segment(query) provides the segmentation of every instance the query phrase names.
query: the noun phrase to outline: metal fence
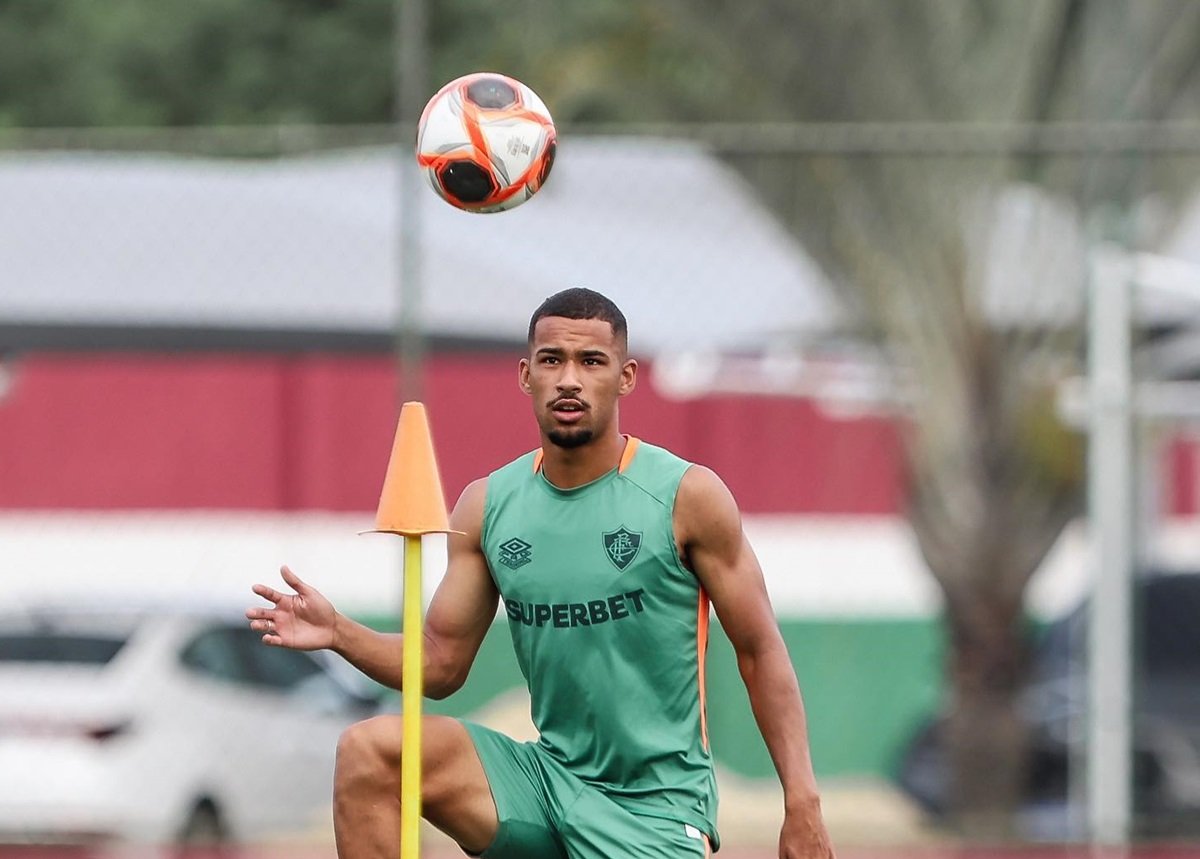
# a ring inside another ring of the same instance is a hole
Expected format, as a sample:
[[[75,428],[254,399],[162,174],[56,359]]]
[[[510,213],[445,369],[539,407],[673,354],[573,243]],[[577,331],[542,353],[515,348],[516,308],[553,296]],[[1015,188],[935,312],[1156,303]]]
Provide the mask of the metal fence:
[[[396,547],[363,538],[383,475],[402,373],[416,356],[450,492],[537,443],[511,375],[533,306],[556,289],[582,283],[612,295],[630,317],[632,347],[645,361],[643,386],[626,407],[626,429],[718,469],[740,500],[807,697],[814,752],[835,834],[847,842],[912,843],[979,826],[996,798],[1020,801],[1006,831],[1028,840],[1083,838],[1085,633],[1075,609],[1090,587],[1085,458],[1088,288],[1098,247],[1125,266],[1134,301],[1137,564],[1133,721],[1135,834],[1191,832],[1200,820],[1200,645],[1191,633],[1200,569],[1200,436],[1192,386],[1200,372],[1200,131],[1194,125],[1030,125],[715,126],[560,129],[560,159],[539,198],[504,215],[468,216],[420,193],[418,284],[402,282],[399,193],[411,135],[389,127],[8,131],[0,138],[0,596],[17,654],[63,605],[220,604],[189,636],[145,637],[147,667],[129,680],[227,708],[195,725],[179,710],[60,717],[102,685],[0,667],[0,729],[13,766],[0,757],[0,799],[45,791],[37,814],[0,822],[0,837],[39,840],[104,833],[169,839],[193,828],[249,837],[328,837],[323,795],[331,763],[317,753],[290,809],[272,808],[268,831],[247,833],[234,809],[257,808],[204,762],[239,759],[235,741],[273,725],[281,747],[331,750],[335,724],[364,714],[371,698],[325,663],[264,666],[227,623],[231,606],[288,560],[348,610],[379,625],[394,624],[399,602]],[[728,844],[753,846],[774,829],[777,796],[727,648],[715,647],[710,700]],[[525,732],[529,721],[501,629],[480,654],[488,669],[450,707]],[[159,718],[184,726],[164,742],[195,749],[169,777],[140,758]],[[135,781],[152,790],[142,816],[110,800]],[[953,748],[975,737],[975,773],[955,773]],[[75,632],[102,650],[119,622]],[[419,319],[417,350],[397,335],[403,313]],[[45,777],[31,788],[12,779],[18,760]],[[462,426],[462,397],[478,405],[478,423]],[[277,722],[281,701],[296,713],[296,725]],[[110,752],[118,770],[96,768]]]

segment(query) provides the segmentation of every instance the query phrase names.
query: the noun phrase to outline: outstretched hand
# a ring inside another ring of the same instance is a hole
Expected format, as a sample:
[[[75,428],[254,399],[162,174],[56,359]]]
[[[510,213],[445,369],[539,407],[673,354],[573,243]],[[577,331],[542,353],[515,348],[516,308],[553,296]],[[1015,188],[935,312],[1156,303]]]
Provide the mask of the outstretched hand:
[[[305,583],[285,565],[280,569],[284,582],[296,593],[287,594],[262,584],[254,584],[252,591],[272,603],[271,607],[254,607],[247,609],[246,616],[250,621],[250,629],[263,633],[262,640],[264,644],[300,650],[314,650],[332,647],[334,642],[334,627],[337,614],[332,604],[318,591]]]

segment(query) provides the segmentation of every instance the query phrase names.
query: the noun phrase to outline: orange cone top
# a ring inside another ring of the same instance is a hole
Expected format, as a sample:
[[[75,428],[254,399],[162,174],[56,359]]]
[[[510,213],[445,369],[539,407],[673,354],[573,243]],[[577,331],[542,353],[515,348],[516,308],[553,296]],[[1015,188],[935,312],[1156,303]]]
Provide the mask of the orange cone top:
[[[375,532],[416,536],[428,533],[450,533],[445,502],[425,409],[421,402],[406,402],[402,407],[377,511]]]

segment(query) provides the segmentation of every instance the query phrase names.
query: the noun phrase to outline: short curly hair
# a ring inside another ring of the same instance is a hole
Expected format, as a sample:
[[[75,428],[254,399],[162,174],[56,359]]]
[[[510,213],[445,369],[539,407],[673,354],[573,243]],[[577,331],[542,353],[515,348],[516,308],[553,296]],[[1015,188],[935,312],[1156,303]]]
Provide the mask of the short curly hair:
[[[622,344],[626,346],[628,337],[626,319],[622,312],[613,301],[600,293],[590,289],[579,287],[572,287],[561,291],[547,298],[534,312],[530,320],[527,339],[529,344],[533,343],[536,324],[541,319],[547,317],[560,317],[569,319],[584,320],[596,319],[610,323],[615,338]]]

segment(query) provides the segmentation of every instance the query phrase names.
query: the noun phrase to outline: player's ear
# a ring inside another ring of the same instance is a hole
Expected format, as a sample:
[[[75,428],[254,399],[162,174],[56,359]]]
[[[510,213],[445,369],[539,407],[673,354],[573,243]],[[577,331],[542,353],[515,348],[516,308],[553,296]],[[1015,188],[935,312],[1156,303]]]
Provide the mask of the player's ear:
[[[524,393],[528,394],[532,394],[532,388],[530,382],[530,365],[528,359],[522,358],[519,363],[519,386]]]
[[[627,359],[622,366],[621,371],[621,378],[619,388],[619,395],[624,396],[632,392],[636,385],[636,377],[638,365],[636,359]]]

